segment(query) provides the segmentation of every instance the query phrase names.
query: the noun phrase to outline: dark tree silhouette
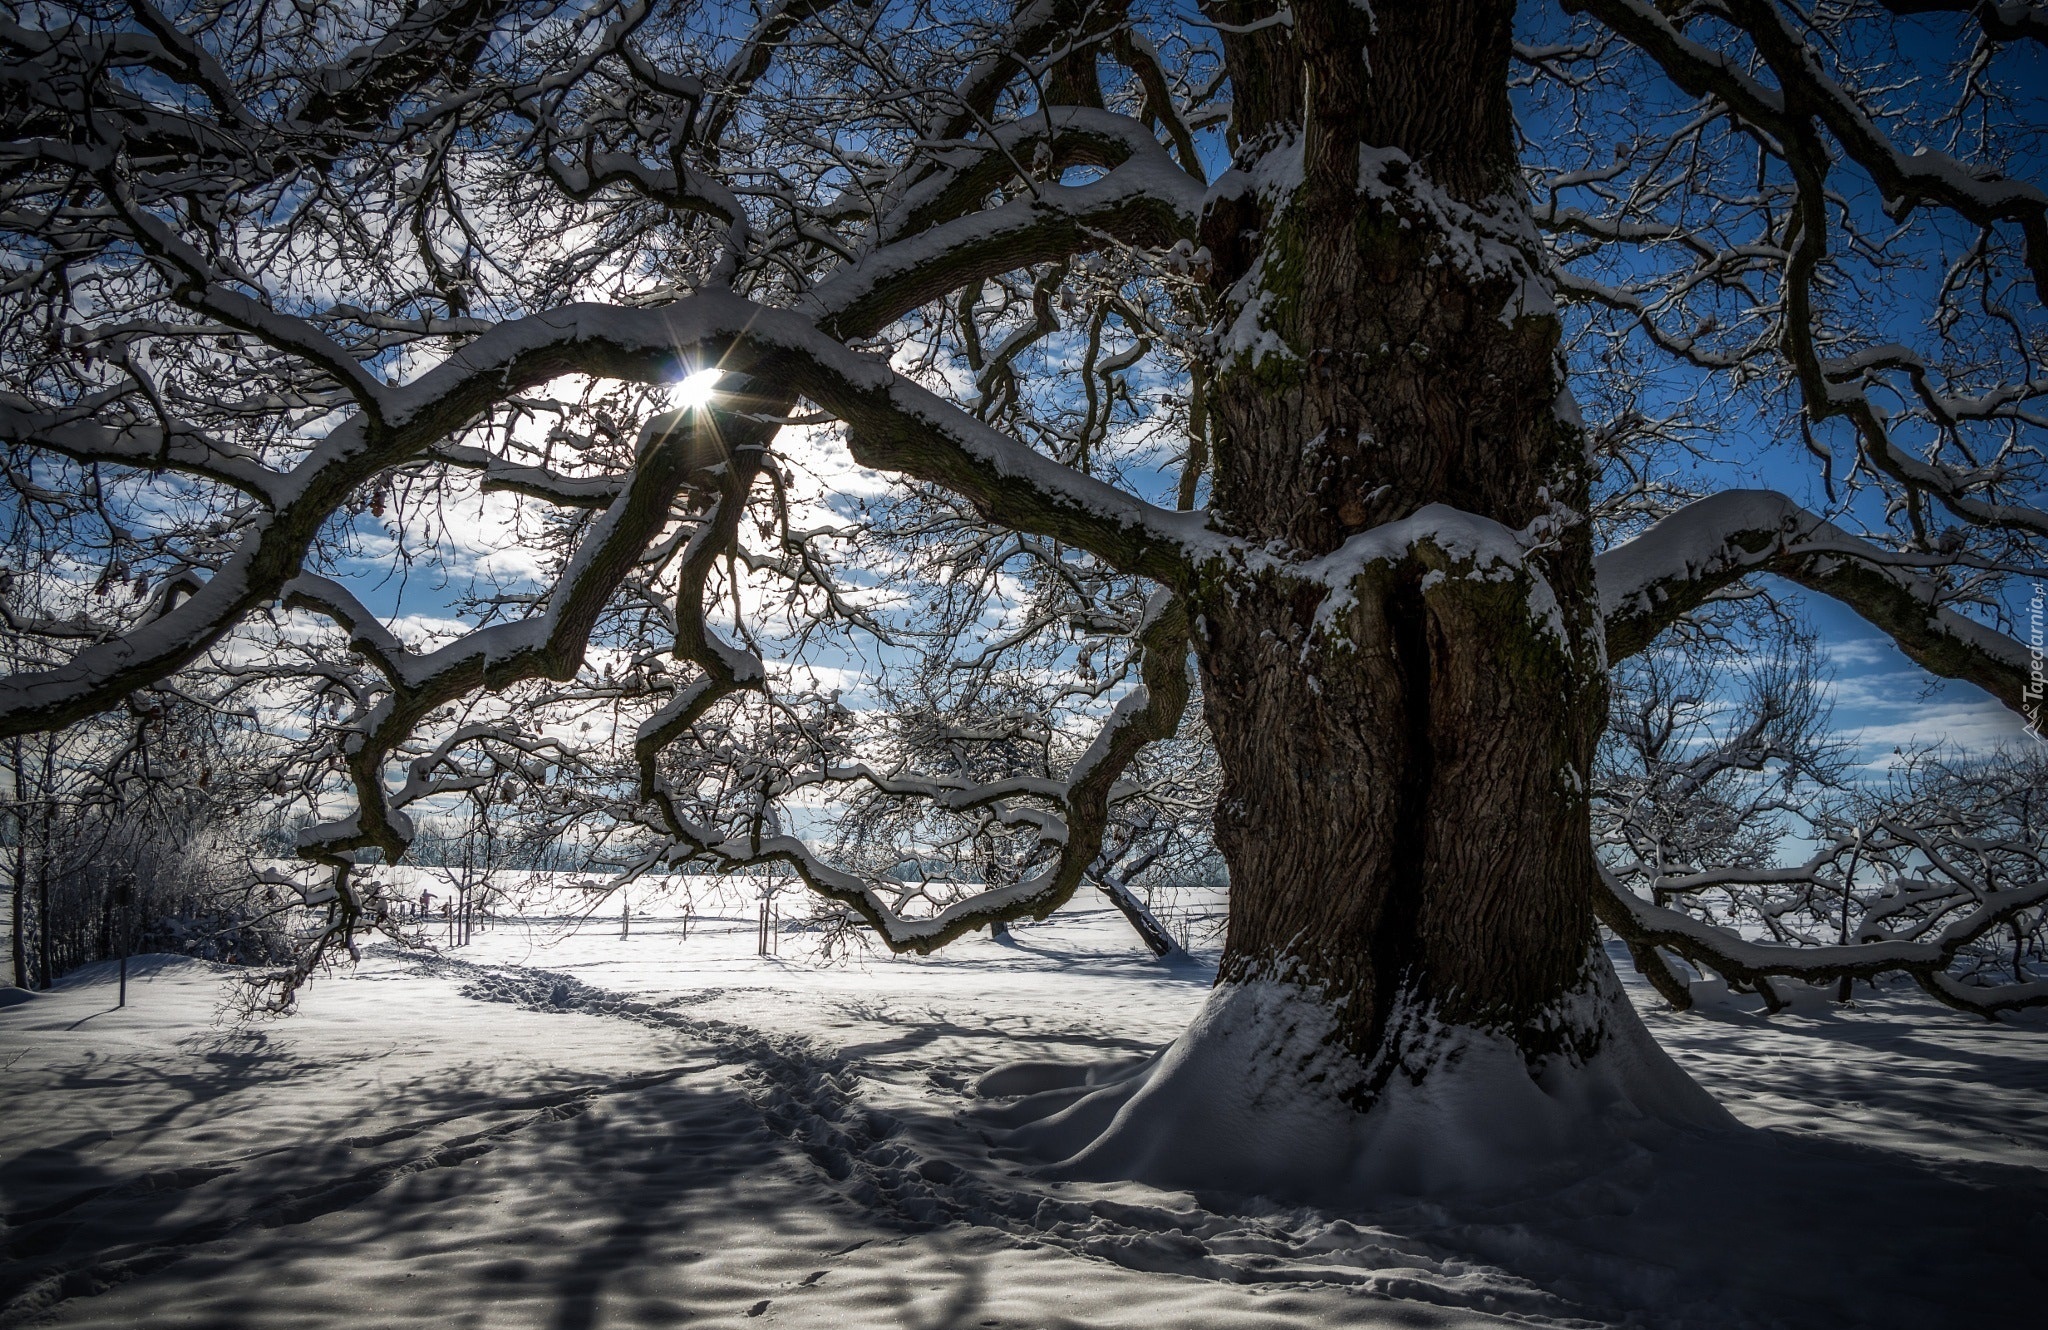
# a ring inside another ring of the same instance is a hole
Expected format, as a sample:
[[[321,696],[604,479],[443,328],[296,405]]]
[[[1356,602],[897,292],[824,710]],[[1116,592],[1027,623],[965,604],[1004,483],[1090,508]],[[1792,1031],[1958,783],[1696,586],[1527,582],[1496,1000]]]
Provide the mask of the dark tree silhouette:
[[[1685,912],[1686,892],[1635,891],[1596,856],[1591,793],[1614,667],[1766,572],[1853,607],[1921,665],[2040,717],[2038,664],[1999,624],[2040,557],[2048,197],[2031,182],[2043,123],[2012,70],[2038,58],[2043,26],[2026,6],[1568,0],[1560,7],[1323,0],[1036,4],[446,0],[327,9],[134,3],[8,8],[4,438],[17,548],[61,565],[60,593],[12,604],[10,627],[53,655],[0,688],[6,734],[69,725],[181,671],[211,669],[241,696],[317,700],[309,759],[345,776],[358,807],[301,840],[336,876],[328,946],[370,923],[357,858],[404,855],[420,800],[496,782],[638,845],[642,863],[784,864],[900,950],[1047,913],[1201,799],[1199,765],[1171,759],[1197,694],[1220,778],[1212,832],[1232,889],[1218,1007],[1246,993],[1254,1047],[1322,1049],[1330,1089],[1361,1111],[1449,1066],[1461,1038],[1509,1049],[1545,1093],[1578,1070],[1644,1086],[1640,1033],[1595,944],[1596,924],[1745,978],[1914,972],[1954,1003],[1986,1011],[2044,997],[2026,973],[1966,983],[1951,963],[1995,931],[2036,929],[2048,878],[2020,832],[1994,875],[1923,845],[1952,874],[1941,898],[1825,946],[1767,947]],[[456,634],[408,638],[366,605],[348,560],[433,558],[408,544],[451,493],[517,493],[541,583],[476,591]],[[983,865],[978,875],[903,873],[903,857],[826,855],[795,810],[858,792]],[[956,662],[878,713],[779,662],[834,632]],[[1679,462],[1724,450],[1721,430],[1801,441],[1835,506],[1819,514],[1772,490],[1687,488]],[[805,526],[798,440],[834,430],[880,488]],[[928,598],[910,634],[876,608],[887,591]],[[676,411],[673,384],[711,367],[723,377]],[[541,720],[604,715],[596,738]],[[361,543],[391,512],[397,548]],[[1174,1130],[1137,1113],[1109,1131]]]

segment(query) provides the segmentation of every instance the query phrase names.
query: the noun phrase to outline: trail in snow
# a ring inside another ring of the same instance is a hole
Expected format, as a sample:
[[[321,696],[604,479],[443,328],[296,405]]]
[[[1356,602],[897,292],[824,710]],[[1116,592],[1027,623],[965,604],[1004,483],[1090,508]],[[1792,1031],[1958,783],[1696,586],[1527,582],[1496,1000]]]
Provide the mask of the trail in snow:
[[[988,1133],[951,1130],[951,1120],[928,1115],[919,1132],[908,1118],[868,1108],[861,1099],[859,1065],[792,1036],[775,1037],[723,1022],[707,1021],[596,988],[558,971],[481,969],[462,989],[466,997],[514,1003],[529,1009],[620,1017],[688,1034],[737,1072],[770,1128],[794,1142],[832,1182],[841,1198],[869,1216],[913,1231],[953,1224],[976,1225],[1138,1270],[1241,1283],[1281,1282],[1347,1285],[1384,1296],[1494,1312],[1514,1311],[1567,1324],[1578,1323],[1571,1303],[1497,1270],[1474,1270],[1458,1253],[1307,1210],[1215,1214],[1170,1193],[1166,1204],[1062,1197],[1058,1184],[1033,1186],[1019,1168],[991,1178]]]
[[[1753,1131],[1673,1142],[1661,1153],[1640,1151],[1621,1165],[1526,1197],[1452,1206],[1380,1204],[1381,1223],[1310,1208],[1280,1208],[1240,1194],[1203,1199],[1163,1192],[1164,1203],[1063,1197],[1018,1175],[990,1178],[989,1159],[942,1119],[921,1124],[862,1108],[857,1065],[787,1037],[776,1039],[684,1017],[588,986],[565,974],[496,972],[469,985],[464,992],[546,1010],[577,1010],[687,1029],[736,1064],[771,1126],[800,1145],[857,1208],[913,1226],[972,1223],[1133,1268],[1224,1281],[1349,1285],[1379,1295],[1561,1324],[1841,1324],[1966,1325],[2031,1308],[2048,1312],[2048,1289],[2033,1271],[2037,1242],[2048,1233],[2048,1190],[2038,1181],[2008,1199],[2001,1169],[1960,1167],[1947,1177],[1854,1146]],[[1887,1215],[1863,1242],[1852,1240],[1874,1205]],[[1902,1264],[1895,1247],[1919,1231],[1929,1238]],[[1786,1217],[1783,1227],[1758,1220],[1759,1212]],[[1002,1118],[968,1108],[967,1122]],[[1820,1225],[1793,1220],[1804,1210]]]
[[[1758,1131],[1628,1160],[1547,1192],[1452,1205],[1384,1200],[1352,1211],[1280,1206],[1252,1197],[1051,1180],[1002,1151],[1004,1103],[972,1095],[984,1072],[1024,1058],[1050,1066],[987,1083],[996,1092],[1133,1060],[1171,1039],[1206,995],[1205,970],[1148,965],[1106,912],[1021,931],[1018,947],[973,942],[951,958],[838,966],[751,956],[752,918],[635,921],[633,937],[506,927],[459,956],[388,953],[315,988],[303,1017],[247,1032],[209,1024],[224,979],[188,962],[140,975],[123,1013],[95,975],[1,1013],[0,1324],[597,1326],[716,1320],[841,1327],[1478,1325],[1659,1326],[1970,1326],[2023,1323],[2048,1303],[2033,1266],[2048,1224],[2048,1031],[1986,1029],[1899,999],[1765,1022],[1742,1010],[1648,1018],[1667,1047]]]

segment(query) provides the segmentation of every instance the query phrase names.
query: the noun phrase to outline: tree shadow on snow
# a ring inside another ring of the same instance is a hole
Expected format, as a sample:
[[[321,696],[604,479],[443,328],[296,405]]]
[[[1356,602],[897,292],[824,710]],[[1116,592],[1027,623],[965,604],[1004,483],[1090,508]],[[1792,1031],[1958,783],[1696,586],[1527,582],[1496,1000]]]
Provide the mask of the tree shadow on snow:
[[[636,1321],[666,1323],[691,1312],[632,1286],[652,1268],[688,1269],[691,1214],[737,1215],[766,1234],[778,1216],[742,1193],[747,1179],[773,1164],[779,1153],[750,1102],[739,1091],[679,1085],[686,1067],[603,1081],[593,1077],[526,1086],[510,1096],[461,1074],[403,1089],[405,1116],[353,1134],[344,1113],[325,1135],[297,1133],[274,1147],[144,1172],[120,1172],[90,1154],[108,1135],[96,1131],[7,1160],[10,1183],[29,1165],[47,1182],[40,1205],[15,1207],[0,1236],[0,1327],[38,1320],[62,1305],[135,1286],[136,1296],[221,1327],[274,1325],[284,1305],[377,1276],[367,1302],[373,1324],[378,1298],[404,1296],[407,1314],[445,1314],[452,1324],[478,1302],[525,1304],[516,1322],[575,1330],[599,1324],[607,1298],[633,1301]],[[712,1300],[728,1310],[755,1288],[722,1289]],[[196,1075],[185,1080],[195,1100],[221,1092]]]
[[[1453,1200],[1388,1197],[1323,1210],[1247,1197],[1052,1183],[991,1154],[1001,1123],[953,1116],[947,1098],[887,1118],[859,1093],[845,1054],[815,1056],[734,1036],[725,1056],[749,1062],[750,1091],[705,1067],[695,1038],[675,1051],[693,1062],[621,1076],[534,1076],[510,1091],[481,1065],[383,1087],[376,1123],[297,1118],[260,1149],[123,1172],[102,1131],[83,1131],[6,1158],[10,1213],[0,1242],[1,1327],[61,1309],[112,1324],[146,1306],[226,1329],[332,1319],[574,1329],[780,1314],[842,1276],[836,1255],[918,1233],[944,1260],[914,1279],[867,1271],[861,1306],[908,1330],[986,1324],[992,1297],[987,1247],[1021,1241],[1140,1271],[1294,1291],[1353,1286],[1362,1319],[1393,1323],[1425,1304],[1649,1326],[1928,1327],[2024,1324],[2048,1299],[2037,1265],[2048,1236],[2048,1184],[2032,1168],[1924,1159],[1792,1132],[1748,1129],[1672,1138],[1567,1184],[1522,1194]],[[97,1064],[58,1076],[35,1093],[95,1104],[129,1133],[157,1133],[237,1089],[310,1071],[280,1050],[229,1045],[178,1071]],[[1022,1072],[984,1088],[995,1094],[1028,1093],[1038,1082]],[[961,1024],[934,1033],[971,1041],[1005,1034]]]
[[[2048,1060],[2003,1054],[1983,1045],[2009,1030],[1984,1024],[1971,1028],[1969,1034],[1985,1036],[1966,1050],[1915,1033],[1917,1022],[1933,1019],[1959,1022],[1964,1018],[1945,1012],[1932,1016],[1910,1010],[1879,1014],[1874,1017],[1843,1017],[1829,1011],[1770,1017],[1757,1013],[1711,1011],[1685,1014],[1684,1047],[1719,1056],[1758,1058],[1758,1036],[1809,1045],[1823,1056],[1832,1046],[1848,1046],[1864,1054],[1887,1058],[1886,1079],[1901,1077],[1936,1079],[1951,1076],[1959,1062],[1965,1063],[1973,1078],[2006,1086],[2048,1086]],[[1795,1081],[1798,1073],[1834,1063],[1822,1056],[1813,1058],[1772,1058],[1773,1069]]]
[[[1153,1191],[1149,1203],[1132,1205],[1128,1186],[1105,1194],[1084,1184],[1068,1189],[1064,1223],[1101,1231],[1095,1251],[1137,1266],[1246,1283],[1336,1281],[1481,1310],[1632,1325],[1715,1327],[1969,1327],[2032,1322],[2048,1300],[2039,1254],[2048,1240],[2048,1176],[2030,1166],[1920,1157],[1798,1132],[1733,1126],[1722,1131],[1663,1130],[1602,1165],[1517,1191],[1422,1197],[1380,1193],[1346,1204],[1203,1191]],[[984,1076],[976,1089],[996,1100],[969,1113],[1004,1156],[1007,1128],[1037,1121],[1048,1108],[1033,1099],[1071,1101],[1084,1070],[1106,1085],[1118,1067],[1019,1063]]]
[[[1587,1306],[1638,1313],[1651,1323],[1935,1327],[1999,1324],[2048,1304],[2038,1255],[2048,1234],[2048,1179],[2031,1169],[1962,1162],[1935,1165],[1889,1151],[1788,1132],[1744,1128],[1705,1137],[1672,1141],[1654,1154],[1555,1192],[1465,1209],[1450,1205],[1426,1231]]]

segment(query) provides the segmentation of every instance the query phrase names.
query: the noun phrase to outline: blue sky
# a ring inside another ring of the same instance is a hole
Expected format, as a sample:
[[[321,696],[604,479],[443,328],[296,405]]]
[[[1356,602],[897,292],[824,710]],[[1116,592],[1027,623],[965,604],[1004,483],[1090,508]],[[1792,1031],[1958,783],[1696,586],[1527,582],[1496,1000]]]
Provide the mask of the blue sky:
[[[1833,686],[1834,722],[1842,738],[1858,745],[1858,760],[1876,772],[1886,766],[1894,749],[1939,743],[1980,751],[1999,745],[2041,742],[2025,732],[2021,718],[1973,685],[1935,678],[1904,657],[1888,639],[1849,610],[1824,597],[1804,593],[1778,582],[1774,589],[1791,593],[1821,636],[1835,675]]]

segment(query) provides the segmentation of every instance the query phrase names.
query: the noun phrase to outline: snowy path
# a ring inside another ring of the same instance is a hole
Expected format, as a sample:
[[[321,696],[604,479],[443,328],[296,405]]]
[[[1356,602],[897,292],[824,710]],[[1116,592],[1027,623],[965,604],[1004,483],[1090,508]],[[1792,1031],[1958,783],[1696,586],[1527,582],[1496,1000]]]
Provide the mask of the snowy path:
[[[1146,964],[1106,917],[1082,915],[931,961],[835,965],[751,956],[752,922],[699,920],[687,942],[658,922],[559,934],[507,926],[448,958],[375,955],[351,978],[317,984],[301,1017],[248,1033],[211,1024],[223,979],[197,964],[142,966],[123,1012],[100,974],[1,1012],[0,1324],[583,1327],[722,1322],[854,1327],[1463,1325],[1898,1326],[2029,1324],[2048,1304],[2032,1267],[2048,1239],[2048,1031],[1983,1028],[1899,999],[1848,1015],[1651,1017],[1658,1036],[1748,1121],[1775,1129],[1644,1159],[1542,1197],[1454,1210],[1407,1201],[1345,1215],[1141,1188],[1042,1182],[994,1154],[966,1086],[988,1067],[1019,1058],[1079,1061],[1135,1056],[1172,1037],[1203,997],[1207,973]]]

